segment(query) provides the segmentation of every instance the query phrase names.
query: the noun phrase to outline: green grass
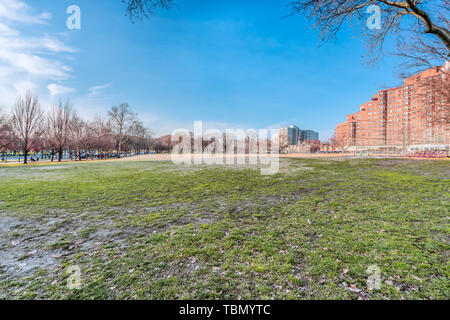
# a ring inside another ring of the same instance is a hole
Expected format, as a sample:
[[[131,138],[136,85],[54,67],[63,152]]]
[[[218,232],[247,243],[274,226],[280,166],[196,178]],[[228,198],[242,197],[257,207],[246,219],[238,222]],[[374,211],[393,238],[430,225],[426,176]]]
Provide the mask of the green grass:
[[[29,299],[359,299],[449,299],[449,187],[450,163],[446,161],[430,161],[378,159],[344,160],[282,159],[280,173],[263,177],[257,169],[206,166],[200,167],[177,166],[167,162],[114,162],[15,167],[0,167],[0,298]],[[70,291],[66,285],[68,279],[67,268],[75,265],[81,268],[82,289]],[[377,265],[381,272],[381,289],[367,289],[368,267]]]

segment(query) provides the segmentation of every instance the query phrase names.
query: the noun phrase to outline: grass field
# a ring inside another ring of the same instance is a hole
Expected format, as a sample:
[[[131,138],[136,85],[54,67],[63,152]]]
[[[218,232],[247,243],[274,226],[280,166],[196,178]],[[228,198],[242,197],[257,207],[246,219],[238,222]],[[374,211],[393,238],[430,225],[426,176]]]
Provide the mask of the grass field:
[[[348,160],[281,159],[279,174],[263,177],[258,170],[246,168],[176,166],[169,162],[119,162],[74,163],[20,167],[0,167],[0,298],[57,299],[449,299],[449,192],[450,161],[434,161],[374,159]],[[81,270],[82,289],[67,289],[69,266],[78,266]],[[367,289],[368,267],[376,265],[381,271],[381,289]]]

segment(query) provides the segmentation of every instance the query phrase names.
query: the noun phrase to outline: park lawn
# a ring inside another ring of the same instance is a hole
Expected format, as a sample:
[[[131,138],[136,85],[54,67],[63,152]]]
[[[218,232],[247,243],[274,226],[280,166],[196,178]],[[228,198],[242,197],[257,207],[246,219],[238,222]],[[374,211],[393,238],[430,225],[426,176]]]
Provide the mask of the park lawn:
[[[255,168],[215,166],[178,166],[168,162],[109,161],[105,162],[52,164],[36,166],[0,167],[0,299],[27,299],[449,299],[449,190],[450,162],[444,160],[354,159],[280,159],[280,172],[272,176],[264,176]],[[81,289],[67,289],[69,266],[78,266],[81,271]],[[369,266],[379,268],[381,275],[381,289],[369,290],[367,284]]]

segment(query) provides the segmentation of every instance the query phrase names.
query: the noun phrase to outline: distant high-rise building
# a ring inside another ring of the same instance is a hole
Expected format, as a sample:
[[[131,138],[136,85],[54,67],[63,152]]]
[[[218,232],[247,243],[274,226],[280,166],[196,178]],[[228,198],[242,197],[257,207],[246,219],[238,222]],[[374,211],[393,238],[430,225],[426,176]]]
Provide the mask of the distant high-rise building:
[[[301,131],[297,126],[291,125],[289,126],[280,128],[279,130],[279,134],[280,146],[297,145],[299,144],[300,137],[301,133]]]
[[[318,141],[319,139],[319,133],[315,131],[311,130],[301,130],[301,142],[310,141]]]

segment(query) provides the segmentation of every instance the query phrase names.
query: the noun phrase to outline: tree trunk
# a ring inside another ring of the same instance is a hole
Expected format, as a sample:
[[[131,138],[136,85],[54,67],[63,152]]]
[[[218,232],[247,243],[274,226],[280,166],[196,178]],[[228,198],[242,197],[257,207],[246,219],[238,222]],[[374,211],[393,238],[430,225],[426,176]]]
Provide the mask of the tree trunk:
[[[58,155],[58,162],[61,162],[62,161],[63,151],[61,150],[59,150]]]
[[[24,150],[24,164],[27,164],[28,162],[28,150]]]

